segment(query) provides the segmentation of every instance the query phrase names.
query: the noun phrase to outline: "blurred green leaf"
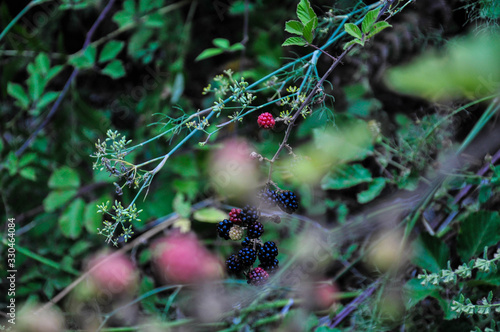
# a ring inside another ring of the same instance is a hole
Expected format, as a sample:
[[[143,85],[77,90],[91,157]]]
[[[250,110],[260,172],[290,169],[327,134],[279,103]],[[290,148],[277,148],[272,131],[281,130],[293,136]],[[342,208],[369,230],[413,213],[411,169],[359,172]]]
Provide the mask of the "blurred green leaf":
[[[105,62],[114,59],[120,52],[123,48],[125,44],[123,41],[110,40],[106,45],[105,45],[100,54],[99,58],[99,62]]]
[[[196,57],[195,61],[199,61],[205,59],[221,54],[225,51],[224,50],[219,48],[210,48],[206,49]]]
[[[377,197],[382,191],[385,187],[386,183],[386,179],[384,178],[375,178],[369,185],[368,189],[364,191],[357,194],[357,199],[360,204],[363,204],[371,201]]]
[[[57,99],[60,93],[60,92],[53,91],[49,91],[44,94],[43,95],[38,101],[36,106],[39,108],[43,108],[45,107]]]
[[[57,190],[51,191],[47,197],[43,200],[43,204],[45,211],[50,212],[54,211],[58,208],[62,206],[72,199],[77,192],[77,189],[69,189],[65,190]]]
[[[59,226],[64,236],[74,239],[78,238],[82,231],[85,203],[82,198],[77,198],[68,206],[59,219]]]
[[[47,74],[50,67],[50,60],[46,53],[41,52],[35,59],[35,63],[37,71],[41,73],[42,75],[46,75]]]
[[[174,211],[184,218],[188,218],[190,216],[191,212],[191,204],[190,202],[185,200],[185,197],[183,193],[177,193],[174,199],[173,204]]]
[[[486,211],[472,212],[461,224],[458,237],[457,250],[463,261],[467,261],[474,256],[483,253],[484,247],[488,247],[494,245],[500,241],[500,217],[498,212]]]
[[[75,67],[79,69],[86,69],[91,68],[95,65],[97,51],[95,46],[91,45],[90,44],[83,52],[80,52],[69,58],[69,63]]]
[[[104,203],[111,200],[107,195],[99,199],[86,204],[84,214],[84,225],[86,230],[91,234],[97,234],[97,228],[102,227],[103,214],[97,213],[97,205]]]
[[[229,48],[230,44],[230,43],[227,39],[221,38],[214,38],[212,42],[214,46],[215,46],[219,48],[225,49]]]
[[[16,99],[18,103],[17,105],[23,109],[27,109],[28,108],[30,103],[30,99],[21,85],[16,83],[8,82],[7,87],[7,92],[8,94]]]
[[[228,218],[228,214],[225,212],[216,208],[210,207],[208,208],[200,209],[194,213],[193,218],[198,221],[202,222],[213,223],[217,223],[223,220]]]
[[[440,239],[427,234],[423,234],[413,243],[413,255],[412,262],[418,266],[426,270],[437,274],[442,268],[446,268],[450,256],[450,252],[445,242]]]
[[[29,180],[34,181],[36,180],[36,173],[35,168],[31,167],[24,167],[26,168],[22,168],[19,172],[22,177]]]
[[[49,179],[48,184],[49,188],[78,188],[80,185],[80,180],[77,172],[73,169],[67,166],[63,166],[55,171],[53,173]]]
[[[368,182],[372,182],[372,177],[370,171],[359,164],[352,164],[340,168],[332,173],[328,174],[323,179],[321,183],[322,189],[327,190],[336,190],[343,189],[355,186],[361,183]]]
[[[482,34],[482,35],[456,39],[449,42],[445,51],[441,53],[429,52],[407,65],[390,69],[387,73],[387,82],[393,89],[402,93],[415,95],[434,100],[440,99],[464,97],[474,99],[493,94],[500,89],[500,61],[498,55],[500,51],[500,36],[492,34]]]
[[[106,67],[102,69],[102,73],[109,76],[114,79],[116,79],[125,76],[125,70],[121,61],[119,60],[114,60],[112,61],[106,65]]]

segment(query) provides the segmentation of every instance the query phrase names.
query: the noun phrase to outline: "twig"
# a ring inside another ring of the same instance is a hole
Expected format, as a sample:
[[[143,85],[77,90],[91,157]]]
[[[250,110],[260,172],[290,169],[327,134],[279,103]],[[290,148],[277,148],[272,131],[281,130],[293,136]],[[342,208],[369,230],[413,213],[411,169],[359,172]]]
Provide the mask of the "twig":
[[[21,148],[16,151],[16,156],[19,157],[30,146],[32,142],[42,129],[47,125],[58,109],[70,86],[73,80],[75,79],[79,72],[79,71],[76,67],[65,84],[63,89],[44,120],[21,147]],[[86,36],[84,44],[82,48],[82,53],[89,45],[92,37],[95,31],[104,18],[110,10],[116,0],[110,0],[97,19],[91,28],[88,32]]]
[[[380,281],[378,280],[373,285],[368,288],[360,295],[352,301],[337,315],[329,326],[330,328],[334,328],[335,327],[353,311],[357,308],[357,306],[363,302],[369,297],[371,296],[378,286],[378,285]]]

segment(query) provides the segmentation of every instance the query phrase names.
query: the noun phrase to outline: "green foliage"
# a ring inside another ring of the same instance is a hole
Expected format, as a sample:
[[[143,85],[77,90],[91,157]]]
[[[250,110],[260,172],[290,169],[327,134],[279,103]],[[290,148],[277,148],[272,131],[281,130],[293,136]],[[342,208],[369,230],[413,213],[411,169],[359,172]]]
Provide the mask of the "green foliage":
[[[344,45],[344,49],[348,48],[355,44],[360,44],[358,45],[364,46],[367,41],[378,33],[387,28],[391,27],[391,25],[385,21],[376,22],[380,12],[380,7],[368,12],[361,23],[361,30],[357,25],[352,23],[348,23],[344,24],[344,31],[356,39],[349,42]]]
[[[435,100],[462,97],[473,99],[493,94],[498,91],[500,79],[500,72],[497,55],[500,51],[500,39],[495,32],[486,33],[475,36],[462,37],[448,44],[444,53],[429,52],[425,55],[405,66],[392,69],[387,73],[387,80],[392,88],[403,93],[416,95]]]
[[[285,22],[285,31],[299,36],[301,37],[290,37],[286,39],[282,46],[293,46],[291,45],[305,46],[312,43],[314,38],[314,32],[318,25],[318,18],[316,14],[312,8],[308,0],[301,0],[298,5],[296,13],[298,18],[300,21],[293,20]]]
[[[210,48],[206,49],[202,52],[196,57],[195,61],[199,61],[221,54],[227,52],[233,52],[243,50],[244,46],[240,43],[236,43],[230,46],[230,42],[226,39],[222,38],[215,38],[212,42],[216,48]]]

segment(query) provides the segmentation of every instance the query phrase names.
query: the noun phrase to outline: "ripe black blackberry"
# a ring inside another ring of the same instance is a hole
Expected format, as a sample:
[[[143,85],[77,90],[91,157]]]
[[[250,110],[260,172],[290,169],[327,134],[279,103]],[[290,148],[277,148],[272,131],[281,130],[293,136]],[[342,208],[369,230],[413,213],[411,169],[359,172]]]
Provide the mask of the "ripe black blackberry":
[[[241,261],[238,255],[236,254],[232,254],[226,261],[226,265],[227,269],[230,274],[236,274],[240,272],[241,272],[242,266]]]
[[[247,248],[242,248],[238,253],[238,255],[243,266],[251,266],[255,262],[257,255],[255,250],[251,248],[245,247]]]
[[[242,225],[246,227],[252,223],[257,221],[260,217],[260,211],[256,208],[252,206],[248,205],[246,205],[242,210],[240,214],[241,222],[242,220]]]
[[[218,223],[217,229],[219,236],[227,240],[230,238],[229,233],[230,230],[233,225],[234,224],[230,221],[226,219],[224,219],[224,220]]]
[[[259,222],[255,222],[251,224],[250,224],[247,229],[247,237],[251,238],[253,239],[258,238],[263,234],[264,230],[264,226]]]
[[[264,263],[259,264],[259,267],[263,268],[264,270],[270,274],[272,274],[277,271],[277,270],[279,267],[279,262],[276,258],[271,261],[267,261]],[[259,259],[260,261],[260,258]]]
[[[298,208],[298,199],[296,195],[292,192],[290,191],[282,191],[278,196],[278,205],[280,209],[289,214],[291,214],[295,212]]]
[[[248,238],[250,237],[245,237],[241,244],[243,247],[247,247],[252,248],[256,250],[256,252],[260,252],[259,251],[262,246],[259,240]]]
[[[259,196],[262,206],[269,208],[276,206],[278,203],[278,194],[273,190],[266,186],[266,187],[261,190],[259,194]]]
[[[263,268],[259,267],[257,267],[250,271],[247,276],[247,282],[248,284],[257,285],[261,285],[267,282],[269,275]]]
[[[267,241],[260,250],[258,256],[261,263],[265,265],[270,265],[278,254],[278,249],[275,243],[271,241]]]

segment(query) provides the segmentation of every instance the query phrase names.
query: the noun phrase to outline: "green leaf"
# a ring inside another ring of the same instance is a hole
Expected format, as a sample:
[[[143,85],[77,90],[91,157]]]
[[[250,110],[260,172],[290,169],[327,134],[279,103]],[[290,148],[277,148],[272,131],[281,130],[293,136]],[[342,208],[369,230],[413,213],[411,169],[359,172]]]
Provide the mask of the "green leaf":
[[[68,206],[59,219],[59,226],[63,235],[72,239],[78,238],[82,231],[85,203],[82,198],[77,198]]]
[[[382,22],[377,22],[372,28],[367,36],[367,38],[371,38],[373,36],[386,28],[392,27],[393,26],[384,21],[380,21]]]
[[[291,37],[287,39],[286,39],[282,46],[291,46],[293,45],[304,46],[306,45],[306,41],[303,38],[299,37]]]
[[[208,208],[200,209],[194,213],[193,218],[198,221],[202,222],[213,223],[217,223],[223,220],[228,218],[228,214],[223,211],[216,208],[210,207]]]
[[[227,39],[221,38],[216,38],[211,42],[217,47],[225,50],[225,49],[229,48],[230,44],[230,43]]]
[[[317,26],[317,18],[313,18],[304,26],[303,35],[303,36],[306,40],[308,43],[312,43],[314,36],[313,31],[315,23]]]
[[[474,34],[468,37],[452,40],[448,42],[445,50],[427,52],[419,57],[410,64],[400,67],[391,68],[387,73],[387,80],[391,88],[402,93],[415,95],[433,100],[439,99],[462,98],[468,98],[476,100],[484,96],[488,96],[498,91],[500,87],[500,67],[498,63],[498,54],[500,54],[500,36],[496,34],[486,35],[482,34],[478,35]]]
[[[160,28],[164,26],[165,24],[165,20],[163,16],[159,13],[157,12],[149,15],[144,23],[145,26],[149,28]]]
[[[244,48],[243,44],[239,43],[236,43],[232,45],[228,48],[228,51],[232,52],[240,50],[243,50]]]
[[[99,61],[100,63],[105,62],[114,59],[120,52],[123,48],[125,44],[123,41],[118,41],[112,40],[106,44],[103,48],[100,54]]]
[[[380,7],[376,9],[368,12],[365,16],[362,22],[362,30],[365,35],[367,35],[370,31],[372,26],[375,22],[377,18],[380,11]]]
[[[440,293],[440,287],[432,284],[424,285],[421,284],[421,280],[417,279],[410,279],[405,285],[403,289],[408,299],[406,306],[408,310],[413,307],[421,301],[430,296],[442,300]]]
[[[287,32],[301,36],[302,36],[303,32],[304,26],[301,22],[294,20],[290,20],[285,23],[285,31]]]
[[[47,74],[50,67],[50,60],[46,53],[40,53],[35,59],[35,64],[37,71],[43,75],[45,75]]]
[[[24,89],[21,85],[16,83],[8,82],[7,87],[7,93],[18,101],[18,106],[24,109],[25,109],[29,108],[30,100]]]
[[[80,180],[77,172],[73,169],[67,166],[63,166],[55,171],[53,173],[49,179],[48,184],[49,188],[57,189],[64,188],[78,188],[80,185]]]
[[[318,18],[311,6],[308,0],[301,0],[297,7],[297,16],[299,19],[304,25],[314,18]],[[312,27],[316,29],[316,26]]]
[[[484,248],[494,245],[500,241],[500,217],[498,212],[486,211],[480,211],[469,214],[466,219],[462,221],[458,237],[457,250],[463,261],[467,261],[474,256],[483,252]]]
[[[35,153],[27,153],[23,155],[19,161],[18,166],[20,168],[22,168],[28,165],[29,165],[38,158],[38,155]]]
[[[123,66],[122,61],[118,60],[114,60],[107,64],[105,68],[103,68],[101,72],[106,75],[110,76],[111,78],[116,79],[124,76],[125,74],[125,70]]]
[[[19,172],[22,177],[29,180],[34,181],[36,180],[36,175],[35,168],[31,167],[26,167],[22,169]]]
[[[327,174],[322,180],[321,185],[322,189],[327,190],[336,190],[348,188],[366,182],[371,182],[372,180],[370,171],[359,164],[354,164],[345,166],[332,173]]]
[[[48,91],[50,92],[46,92],[38,101],[36,105],[37,108],[43,108],[45,107],[57,99],[60,93],[61,92],[52,91]]]
[[[190,216],[191,212],[191,204],[190,202],[185,200],[185,197],[183,193],[178,192],[175,197],[173,203],[173,207],[175,212],[177,212],[180,216],[184,218],[188,218]]]
[[[49,194],[43,201],[44,209],[48,212],[52,212],[66,203],[73,198],[77,191],[76,189],[68,189],[64,190],[55,190],[49,193]]]
[[[446,268],[450,253],[446,243],[440,239],[427,234],[423,234],[413,243],[413,257],[412,262],[416,265],[428,271],[435,273],[439,272],[442,268]]]
[[[195,61],[199,61],[205,59],[218,55],[224,52],[224,50],[219,48],[210,48],[206,49],[196,57]]]
[[[182,72],[178,72],[175,77],[172,89],[172,93],[171,102],[173,103],[177,103],[181,96],[184,90],[185,86],[185,81]]]
[[[91,68],[95,65],[97,51],[95,46],[91,45],[87,47],[83,53],[80,52],[69,58],[69,63],[75,67],[79,69],[86,69]]]
[[[354,37],[358,39],[362,39],[362,33],[358,26],[352,23],[347,23],[343,25],[346,32],[347,33]]]
[[[64,67],[63,65],[58,65],[51,68],[50,68],[45,78],[46,78],[47,83],[48,82],[54,78]]]
[[[363,204],[371,201],[377,197],[382,191],[385,187],[386,183],[386,179],[384,178],[375,178],[369,185],[368,189],[364,191],[357,194],[357,199],[360,204]]]
[[[40,74],[36,72],[31,75],[27,80],[28,92],[32,100],[37,100],[41,95],[42,94],[46,84],[46,82]]]
[[[345,44],[343,48],[344,50],[350,47],[351,45],[358,44],[362,46],[364,46],[364,41],[357,39],[355,39]]]

